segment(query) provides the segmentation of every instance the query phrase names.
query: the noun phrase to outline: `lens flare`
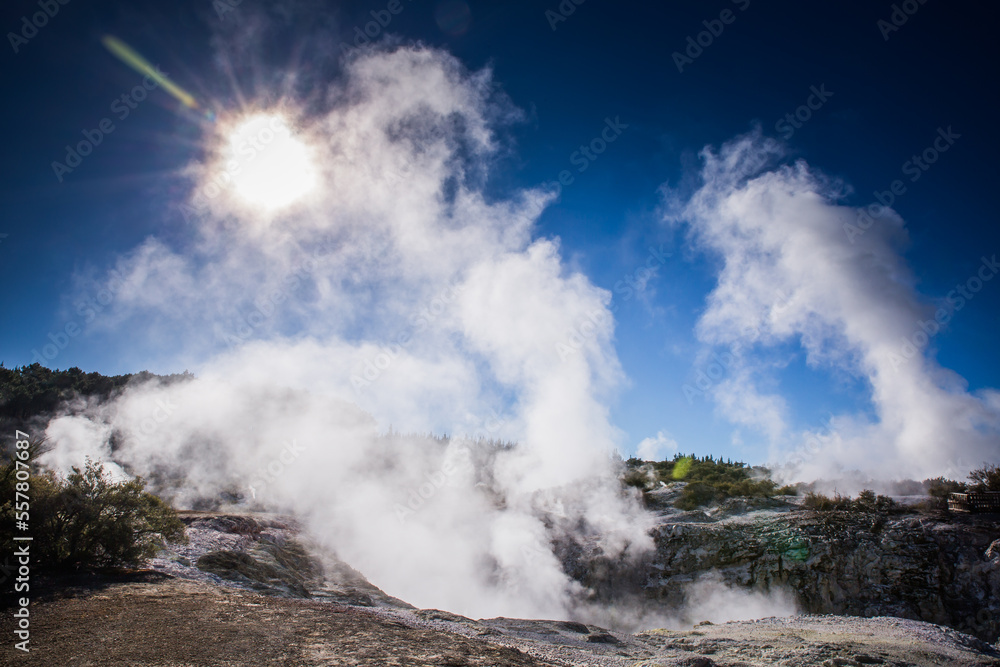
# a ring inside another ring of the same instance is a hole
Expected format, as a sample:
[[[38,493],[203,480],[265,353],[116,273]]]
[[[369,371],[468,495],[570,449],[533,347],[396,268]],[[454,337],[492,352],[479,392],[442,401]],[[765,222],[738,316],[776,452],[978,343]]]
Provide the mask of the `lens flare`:
[[[193,96],[177,85],[133,49],[118,38],[106,34],[101,40],[105,47],[126,64],[145,76],[150,78],[166,91],[187,107],[193,109],[198,109],[199,105]]]

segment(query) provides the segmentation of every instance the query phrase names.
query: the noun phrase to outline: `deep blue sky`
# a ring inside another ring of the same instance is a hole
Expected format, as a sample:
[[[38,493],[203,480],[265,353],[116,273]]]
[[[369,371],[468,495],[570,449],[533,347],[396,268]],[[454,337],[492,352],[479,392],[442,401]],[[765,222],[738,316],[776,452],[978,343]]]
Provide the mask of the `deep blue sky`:
[[[561,237],[564,257],[608,290],[644,263],[648,247],[663,245],[672,256],[649,283],[648,299],[619,300],[617,348],[632,383],[615,406],[614,418],[633,444],[664,429],[687,450],[740,455],[730,443],[732,429],[705,400],[688,403],[681,389],[694,375],[694,325],[715,282],[712,260],[689,250],[658,221],[659,185],[680,182],[697,167],[697,152],[760,125],[766,135],[781,136],[774,123],[807,100],[811,86],[823,86],[834,95],[788,141],[789,152],[855,188],[847,203],[862,205],[900,176],[903,162],[932,143],[939,127],[952,127],[962,138],[893,206],[905,219],[913,242],[906,255],[926,296],[941,297],[973,271],[981,255],[1000,251],[994,201],[998,140],[995,86],[1000,49],[995,33],[997,12],[989,2],[928,0],[886,41],[876,23],[894,12],[890,2],[681,1],[658,3],[586,1],[553,30],[544,12],[558,9],[557,2],[469,2],[472,20],[464,34],[449,35],[435,21],[436,0],[402,0],[404,9],[387,28],[394,36],[447,48],[473,70],[491,64],[496,80],[528,119],[510,130],[513,150],[496,169],[490,187],[498,194],[556,179],[579,146],[598,136],[607,118],[618,118],[629,127],[542,215],[538,235]],[[25,364],[75,315],[64,307],[75,277],[105,271],[116,257],[152,234],[170,240],[184,228],[169,203],[185,194],[171,174],[199,154],[198,128],[175,113],[176,103],[159,91],[122,121],[82,165],[58,183],[50,163],[65,156],[63,147],[108,114],[109,103],[141,78],[109,55],[99,42],[103,33],[119,36],[195,94],[232,99],[228,82],[213,80],[211,36],[220,19],[210,2],[88,2],[72,0],[15,54],[8,36],[0,48],[0,75],[3,89],[0,242],[0,358],[7,367]],[[288,25],[284,38],[261,43],[254,56],[275,70],[295,65],[308,77],[336,74],[336,45],[388,4],[377,2],[307,2],[270,10],[273,21]],[[998,385],[997,332],[1000,290],[991,285],[937,339],[940,361],[966,378],[972,389]],[[865,409],[864,387],[837,385],[823,374],[792,365],[782,379],[803,425],[845,408]],[[183,370],[120,353],[119,338],[83,332],[48,365],[112,373]],[[671,56],[727,8],[736,19],[680,74]],[[3,32],[21,32],[21,17],[39,11],[36,1],[7,2],[0,17]]]

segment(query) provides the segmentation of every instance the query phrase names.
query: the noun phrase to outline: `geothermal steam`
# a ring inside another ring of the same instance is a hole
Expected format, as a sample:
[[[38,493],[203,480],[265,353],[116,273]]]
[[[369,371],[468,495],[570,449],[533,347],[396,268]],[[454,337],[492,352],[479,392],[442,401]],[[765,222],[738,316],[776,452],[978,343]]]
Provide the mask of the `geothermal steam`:
[[[151,479],[181,506],[229,492],[259,506],[293,511],[305,518],[311,531],[379,586],[413,604],[474,615],[566,617],[583,591],[564,574],[551,541],[569,532],[597,544],[607,555],[630,557],[650,548],[649,522],[633,497],[621,493],[612,459],[618,437],[605,408],[622,375],[613,346],[609,294],[562,265],[556,241],[532,236],[533,223],[552,195],[535,189],[495,202],[482,193],[482,183],[499,146],[492,129],[517,115],[491,84],[489,72],[470,74],[447,54],[419,47],[361,53],[348,63],[344,78],[328,90],[320,113],[303,114],[288,106],[251,112],[279,114],[309,151],[320,180],[305,199],[279,210],[250,210],[226,188],[225,171],[233,168],[212,157],[190,168],[198,182],[186,207],[190,239],[178,247],[150,238],[116,266],[123,282],[106,325],[130,328],[176,359],[193,360],[194,381],[136,385],[111,404],[83,407],[50,423],[54,461],[65,465],[88,453]],[[394,431],[457,434],[440,442],[379,434]],[[517,442],[517,449],[478,445],[464,436]],[[269,159],[264,135],[249,160]]]
[[[907,238],[902,219],[890,208],[873,218],[859,210],[837,204],[845,189],[812,171],[804,162],[768,169],[783,153],[780,145],[755,133],[731,141],[718,152],[705,148],[700,187],[687,202],[678,204],[677,193],[665,190],[671,205],[667,221],[686,223],[693,244],[721,259],[721,270],[696,331],[700,340],[725,358],[730,370],[709,392],[726,418],[763,433],[772,443],[772,458],[790,478],[811,480],[830,476],[831,471],[856,469],[877,479],[923,478],[947,475],[959,479],[1000,450],[1000,392],[990,389],[970,393],[962,377],[936,363],[930,338],[962,305],[952,298],[934,303],[918,294],[900,251]],[[809,366],[865,379],[869,386],[874,418],[863,414],[837,414],[816,431],[796,432],[790,423],[789,407],[782,396],[765,389],[799,346],[806,351]]]

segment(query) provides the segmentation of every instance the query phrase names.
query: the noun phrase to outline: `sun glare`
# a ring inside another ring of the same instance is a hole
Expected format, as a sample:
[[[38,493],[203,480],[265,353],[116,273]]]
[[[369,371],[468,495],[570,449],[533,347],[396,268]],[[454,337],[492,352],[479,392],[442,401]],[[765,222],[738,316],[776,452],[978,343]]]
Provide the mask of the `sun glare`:
[[[318,178],[311,150],[294,133],[282,115],[260,114],[242,120],[229,135],[224,154],[226,169],[231,174],[233,191],[245,204],[270,212],[295,204],[316,187]]]

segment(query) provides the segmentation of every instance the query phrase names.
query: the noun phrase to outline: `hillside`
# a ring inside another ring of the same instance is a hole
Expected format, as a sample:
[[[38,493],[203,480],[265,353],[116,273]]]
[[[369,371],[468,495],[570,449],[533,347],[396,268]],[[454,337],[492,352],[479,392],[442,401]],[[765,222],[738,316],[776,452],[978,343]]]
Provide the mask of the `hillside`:
[[[556,619],[466,618],[449,611],[418,609],[359,553],[357,540],[348,546],[336,531],[310,532],[329,505],[311,517],[271,507],[253,494],[223,492],[210,483],[192,506],[205,510],[165,511],[186,527],[186,541],[170,542],[155,534],[147,570],[97,571],[79,566],[75,573],[40,571],[32,582],[32,664],[238,665],[253,656],[254,664],[601,665],[684,665],[691,667],[776,665],[1000,665],[995,644],[1000,633],[1000,542],[995,515],[954,515],[929,496],[896,500],[869,492],[855,499],[797,495],[801,487],[777,487],[767,469],[736,462],[679,455],[667,462],[611,461],[612,495],[634,502],[631,517],[651,539],[650,547],[627,556],[608,552],[601,535],[577,512],[585,489],[563,489],[565,505],[537,497],[533,509],[547,532],[540,551],[521,555],[546,558],[573,591]],[[0,373],[0,413],[5,419],[34,421],[39,425],[65,408],[100,407],[132,384],[156,381],[140,390],[191,380],[191,376],[106,376],[28,367]],[[390,434],[375,434],[357,473],[375,472],[379,494],[406,492],[390,475],[393,467],[417,459],[409,479],[443,481],[451,438]],[[518,445],[484,440],[466,444],[470,490],[464,501],[481,503],[480,513],[503,513],[509,500],[495,475],[498,463]],[[404,535],[401,530],[369,534],[365,547]],[[484,578],[503,576],[503,567],[483,560],[478,573]],[[943,489],[941,479],[904,485],[918,492]],[[166,491],[188,484],[184,475],[163,475]],[[403,560],[392,566],[418,575],[425,570]],[[7,614],[0,629],[13,630]],[[349,563],[338,552],[356,554]]]
[[[30,664],[42,666],[195,665],[339,665],[514,666],[623,665],[658,667],[850,666],[876,664],[897,667],[992,667],[1000,665],[1000,651],[972,637],[940,626],[894,618],[803,616],[717,624],[705,622],[686,629],[661,629],[629,634],[578,622],[499,618],[475,620],[436,610],[418,610],[379,591],[354,570],[314,551],[303,559],[293,521],[272,515],[185,513],[192,539],[189,545],[171,545],[153,564],[156,569],[117,575],[81,575],[47,579],[35,596]],[[220,549],[245,556],[230,571],[207,565],[199,556]],[[4,613],[0,631],[10,634],[13,619]],[[14,650],[7,644],[2,653],[8,657]],[[305,587],[287,586],[295,578]]]

